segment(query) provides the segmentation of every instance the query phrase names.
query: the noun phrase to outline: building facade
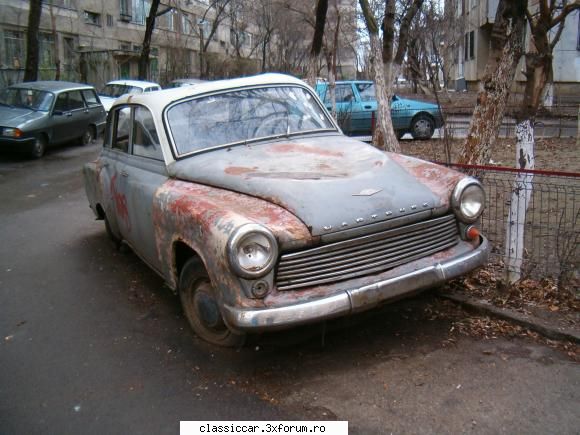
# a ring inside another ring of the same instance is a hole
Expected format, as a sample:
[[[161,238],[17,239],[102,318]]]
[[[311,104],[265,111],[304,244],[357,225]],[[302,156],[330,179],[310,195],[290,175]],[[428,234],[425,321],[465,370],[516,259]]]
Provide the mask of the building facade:
[[[458,16],[462,17],[464,36],[457,52],[457,59],[455,71],[456,87],[459,90],[466,88],[476,90],[483,77],[488,58],[492,31],[499,0],[458,0],[455,6]],[[556,93],[562,95],[574,94],[580,102],[580,13],[576,11],[569,15],[566,20],[564,30],[560,40],[554,49],[553,78]],[[516,77],[516,87],[521,87],[525,79],[523,72],[525,65],[521,60]],[[535,0],[530,0],[530,9],[534,9]],[[530,44],[528,30],[526,46]]]
[[[284,61],[289,64],[300,60],[283,59],[288,50],[278,28],[291,20],[272,5],[276,3],[271,0],[167,0],[160,5],[152,38],[148,79],[164,84],[175,78],[198,77],[214,78],[245,75],[273,69],[278,71],[299,74],[301,66],[285,67]],[[39,79],[59,79],[91,83],[98,87],[113,79],[137,77],[139,57],[145,32],[145,25],[152,0],[43,0],[41,23],[38,32],[40,47]],[[26,37],[29,8],[29,0],[0,0],[0,86],[21,81],[23,76],[26,51]],[[304,20],[304,29],[296,28],[302,21],[294,16],[293,32],[305,45],[312,32]],[[345,51],[344,58],[339,63],[347,72],[354,68],[354,56]],[[341,0],[340,3],[352,3],[356,0]]]

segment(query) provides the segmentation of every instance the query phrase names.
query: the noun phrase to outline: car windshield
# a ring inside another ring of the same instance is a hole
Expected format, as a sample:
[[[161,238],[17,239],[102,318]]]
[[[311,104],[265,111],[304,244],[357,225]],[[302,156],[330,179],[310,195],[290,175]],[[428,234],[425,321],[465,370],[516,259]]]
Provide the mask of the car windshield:
[[[102,90],[99,95],[116,98],[126,94],[138,94],[143,92],[143,89],[138,87],[124,84],[107,84]]]
[[[233,91],[194,99],[178,103],[167,110],[167,120],[178,156],[210,148],[218,147],[223,145],[249,141],[265,137],[284,136],[300,133],[335,129],[333,124],[321,108],[316,98],[303,88],[294,86],[279,86]]]
[[[0,90],[0,104],[16,107],[25,108],[40,111],[47,111],[51,108],[54,97],[52,93],[38,90],[15,87],[10,87]]]
[[[356,85],[360,95],[361,99],[361,101],[372,101],[376,100],[375,90],[374,83],[357,83]]]

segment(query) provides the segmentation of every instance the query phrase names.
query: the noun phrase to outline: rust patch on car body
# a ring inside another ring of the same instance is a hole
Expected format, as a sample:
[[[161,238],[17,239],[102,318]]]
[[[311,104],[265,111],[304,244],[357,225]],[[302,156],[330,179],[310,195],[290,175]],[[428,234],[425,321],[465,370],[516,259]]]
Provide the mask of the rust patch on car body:
[[[163,272],[172,288],[177,288],[178,278],[174,247],[180,241],[192,249],[201,257],[212,280],[219,289],[224,301],[244,305],[257,303],[245,297],[239,278],[231,272],[227,257],[227,243],[231,234],[239,227],[247,223],[262,224],[272,232],[278,241],[280,250],[297,249],[313,245],[316,239],[311,236],[306,226],[295,216],[279,206],[251,196],[200,184],[170,179],[157,190],[153,206],[153,216],[157,248],[160,256],[161,263],[166,268]]]
[[[441,205],[445,207],[449,207],[452,192],[456,184],[463,178],[465,178],[465,174],[456,171],[433,163],[407,156],[394,153],[387,153],[390,158],[396,162],[406,171],[432,191],[441,201]]]

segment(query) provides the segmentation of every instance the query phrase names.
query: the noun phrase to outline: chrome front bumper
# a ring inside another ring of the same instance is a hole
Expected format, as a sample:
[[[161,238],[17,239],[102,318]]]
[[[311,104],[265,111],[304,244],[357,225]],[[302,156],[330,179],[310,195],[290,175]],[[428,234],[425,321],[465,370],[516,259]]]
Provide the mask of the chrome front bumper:
[[[338,317],[370,309],[385,301],[441,284],[449,280],[460,276],[487,263],[490,247],[487,239],[482,237],[480,245],[475,249],[424,267],[367,285],[354,288],[346,289],[330,296],[314,300],[273,308],[246,309],[227,305],[223,307],[223,315],[228,326],[239,331],[257,332],[276,329],[281,329],[304,324]]]

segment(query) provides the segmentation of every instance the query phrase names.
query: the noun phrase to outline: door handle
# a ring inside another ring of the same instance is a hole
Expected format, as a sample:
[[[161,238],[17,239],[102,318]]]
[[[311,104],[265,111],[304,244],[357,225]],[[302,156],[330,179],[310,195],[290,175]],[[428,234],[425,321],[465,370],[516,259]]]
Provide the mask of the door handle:
[[[129,174],[125,171],[123,171],[125,170],[121,171],[121,176],[126,177],[128,177]]]
[[[372,109],[372,106],[368,105],[364,106],[365,109]]]
[[[65,114],[67,117],[71,117],[72,116],[72,112],[68,111],[70,112],[66,112]]]

